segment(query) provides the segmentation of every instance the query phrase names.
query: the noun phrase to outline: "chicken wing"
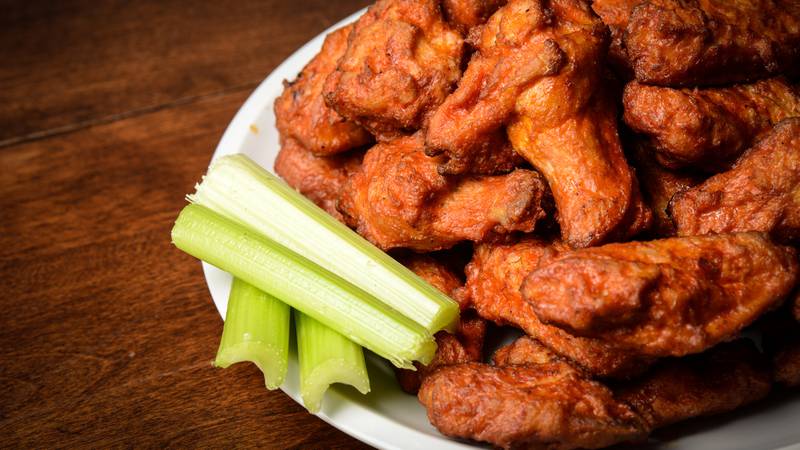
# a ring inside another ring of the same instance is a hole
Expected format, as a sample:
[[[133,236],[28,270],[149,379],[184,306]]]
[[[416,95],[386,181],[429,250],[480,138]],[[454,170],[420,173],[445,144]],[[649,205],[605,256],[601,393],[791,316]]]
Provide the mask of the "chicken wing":
[[[564,240],[571,245],[581,247],[595,244],[606,239],[633,235],[649,223],[650,215],[639,195],[635,178],[624,157],[617,133],[617,122],[613,104],[601,87],[602,55],[606,50],[606,28],[585,3],[575,0],[558,0],[545,4],[539,0],[513,0],[492,16],[475,40],[477,49],[457,89],[434,114],[430,122],[426,139],[429,154],[445,153],[450,171],[466,168],[481,148],[476,145],[507,123],[509,137],[515,150],[542,172],[553,192]]]
[[[344,117],[361,125],[381,139],[385,139],[416,130],[422,126],[428,113],[437,107],[451,91],[461,74],[460,66],[463,50],[463,40],[460,34],[443,21],[438,0],[378,0],[355,24],[350,36],[348,46],[337,67],[327,78],[324,88],[325,101]]]
[[[617,399],[629,405],[646,421],[648,428],[655,429],[694,417],[709,416],[731,411],[764,398],[771,390],[771,375],[768,362],[749,340],[742,339],[713,348],[704,354],[685,358],[664,360],[641,379],[623,386],[615,391]]]
[[[781,122],[767,135],[740,158],[732,169],[710,178],[698,186],[676,195],[671,202],[669,208],[679,235],[698,235],[712,233],[727,233],[741,231],[759,231],[768,232],[781,241],[797,241],[800,236],[800,118],[791,118]]]
[[[319,156],[331,155],[370,143],[373,137],[360,126],[346,120],[325,104],[322,92],[326,77],[335,69],[337,62],[347,48],[347,41],[352,25],[348,25],[331,33],[326,37],[321,50],[303,69],[293,82],[284,82],[284,92],[275,102],[276,126],[284,139],[289,138],[297,140],[302,146]]]
[[[602,20],[609,28],[611,39],[608,54],[608,61],[616,71],[626,79],[630,79],[633,75],[628,62],[627,53],[624,46],[623,38],[628,21],[634,7],[646,0],[592,0],[592,8]]]
[[[274,164],[275,172],[291,186],[323,209],[338,220],[343,221],[343,216],[337,209],[337,204],[342,190],[349,175],[357,171],[361,163],[363,152],[354,152],[326,157],[315,156],[293,139],[289,138],[284,140]]]
[[[794,340],[785,346],[776,356],[774,360],[775,372],[775,380],[782,385],[792,387],[800,387],[800,340]]]
[[[562,362],[498,367],[486,364],[472,363],[453,365],[442,368],[425,379],[419,392],[419,399],[426,408],[430,422],[445,435],[482,441],[504,448],[542,448],[553,449],[598,448],[625,441],[637,441],[647,436],[644,421],[628,405],[615,399],[612,392],[605,386],[589,379]]]
[[[800,92],[781,76],[748,84],[703,89],[689,88],[679,89],[644,85],[637,82],[628,83],[623,94],[624,111],[624,121],[634,130],[648,137],[656,153],[659,162],[666,167],[675,169],[687,166],[714,172],[728,169],[733,161],[755,141],[769,131],[778,122],[789,117],[800,116]]]
[[[467,282],[463,291],[459,295],[467,299],[480,316],[502,325],[510,324],[520,328],[558,354],[574,362],[589,373],[604,377],[625,378],[645,370],[650,361],[623,350],[610,343],[595,339],[576,337],[557,327],[544,324],[539,320],[530,304],[523,300],[520,289],[527,274],[569,248],[561,243],[550,243],[531,237],[527,237],[514,244],[483,244],[476,247],[473,258],[466,268]]]
[[[779,74],[797,74],[800,70],[800,2],[792,0],[649,0],[635,7],[630,16],[624,37],[624,45],[637,80],[644,83],[671,86],[709,85],[750,81]]]
[[[422,135],[417,134],[374,146],[366,154],[363,165],[348,181],[342,194],[340,209],[360,234],[383,249],[402,247],[420,251],[429,251],[448,248],[463,240],[480,241],[517,231],[530,232],[545,214],[541,204],[546,193],[546,186],[537,173],[529,170],[518,169],[506,175],[455,179],[442,176],[438,172],[439,158],[424,155]]]
[[[689,189],[701,183],[704,179],[699,174],[683,171],[675,171],[664,168],[654,160],[654,150],[650,145],[638,140],[631,143],[631,155],[635,165],[643,194],[653,212],[653,226],[651,230],[656,237],[667,237],[674,236],[676,232],[674,224],[667,212],[668,204],[675,194]]]
[[[442,7],[446,21],[465,35],[474,27],[483,24],[497,9],[505,4],[507,0],[442,0]]]
[[[797,253],[793,248],[774,245],[764,233],[740,233],[736,234],[673,238],[644,242],[631,242],[566,252],[530,273],[522,286],[522,294],[542,322],[563,328],[579,335],[593,337],[627,348],[633,353],[651,356],[679,356],[700,352],[734,336],[763,313],[779,306],[795,286],[798,273]]]
[[[481,361],[483,356],[483,345],[486,329],[486,322],[471,311],[462,311],[458,326],[455,334],[451,334],[446,331],[441,331],[436,334],[437,350],[433,359],[427,366],[415,362],[416,370],[412,370],[395,368],[396,376],[401,387],[407,393],[416,394],[422,381],[431,373],[439,367],[446,365],[468,362]],[[429,256],[416,254],[399,259],[403,264],[419,276],[444,293],[452,297],[455,290],[462,285],[461,280],[442,263]]]

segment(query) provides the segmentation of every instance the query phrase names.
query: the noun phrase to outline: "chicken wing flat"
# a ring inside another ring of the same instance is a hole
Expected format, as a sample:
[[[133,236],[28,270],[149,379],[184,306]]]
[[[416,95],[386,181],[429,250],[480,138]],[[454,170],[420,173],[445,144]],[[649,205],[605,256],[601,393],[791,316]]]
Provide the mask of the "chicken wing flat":
[[[616,398],[629,405],[644,418],[649,428],[654,429],[695,417],[715,415],[731,411],[763,398],[770,392],[772,380],[768,362],[749,340],[741,339],[734,342],[723,344],[703,354],[685,358],[664,360],[641,379],[616,390]]]
[[[550,364],[515,365],[500,367],[476,363],[452,365],[442,368],[425,379],[419,392],[419,399],[426,408],[430,422],[445,435],[482,441],[504,448],[542,448],[553,449],[598,448],[625,441],[639,440],[646,436],[645,425],[640,417],[626,404],[615,399],[612,392],[604,385],[586,378],[562,362]]]
[[[350,174],[356,172],[361,164],[363,152],[354,152],[326,157],[317,157],[293,139],[289,138],[283,140],[283,144],[274,163],[275,172],[291,186],[323,209],[338,220],[343,221],[343,216],[337,209],[337,204],[342,190]]]
[[[426,156],[423,149],[423,138],[418,134],[374,146],[367,152],[360,170],[349,178],[342,194],[340,209],[360,234],[383,249],[402,247],[420,251],[430,251],[448,248],[463,240],[480,241],[517,231],[531,232],[545,213],[541,206],[547,187],[535,171],[518,169],[506,175],[455,179],[444,177],[438,173],[439,158]]]
[[[797,253],[794,249],[773,244],[765,233],[739,233],[735,234],[672,238],[646,242],[631,242],[566,252],[529,274],[522,287],[522,293],[542,322],[561,327],[579,335],[598,338],[629,349],[634,353],[651,356],[679,356],[700,352],[732,337],[764,313],[779,306],[796,285],[798,271]]]
[[[474,40],[477,50],[456,90],[434,114],[429,124],[426,139],[429,154],[444,153],[448,161],[446,170],[453,172],[464,169],[481,149],[480,143],[508,122],[508,134],[514,149],[541,171],[553,191],[564,241],[579,247],[592,245],[613,236],[628,237],[648,224],[650,216],[639,195],[635,178],[624,157],[617,133],[617,123],[613,105],[607,95],[600,93],[601,62],[607,43],[605,27],[585,2],[574,0],[555,0],[546,4],[539,0],[514,0],[496,12]]]
[[[780,74],[795,74],[800,72],[800,2],[794,0],[649,0],[633,8],[624,37],[624,45],[637,80],[644,83],[671,86],[708,85],[745,82]]]
[[[416,394],[422,381],[437,368],[445,365],[477,361],[481,361],[483,356],[483,344],[486,331],[486,322],[471,311],[462,311],[458,326],[455,334],[451,334],[445,331],[441,331],[436,334],[437,350],[433,360],[427,365],[415,363],[416,371],[395,368],[396,376],[401,387],[407,393]],[[401,262],[419,276],[444,293],[452,297],[455,290],[461,286],[462,282],[454,273],[443,264],[432,257],[416,254],[401,259]]]
[[[650,361],[637,356],[610,343],[596,339],[577,337],[557,327],[544,324],[537,317],[530,303],[523,300],[520,290],[526,275],[568,249],[566,245],[559,243],[550,243],[531,237],[527,237],[514,244],[481,244],[476,247],[473,258],[466,268],[467,282],[461,296],[466,297],[481,317],[502,325],[510,324],[520,328],[556,353],[571,361],[592,374],[604,377],[627,378],[646,369]]]
[[[332,109],[326,105],[322,93],[326,77],[335,69],[338,59],[343,55],[347,45],[347,40],[352,24],[331,33],[326,37],[321,50],[303,69],[294,81],[285,83],[283,94],[275,101],[276,126],[282,137],[294,139],[316,155],[322,156],[334,154],[367,144],[372,141],[372,136],[360,126],[346,120]]]
[[[349,38],[348,46],[337,67],[327,78],[324,88],[325,101],[344,117],[362,125],[380,139],[392,138],[402,133],[412,132],[421,127],[427,114],[438,106],[450,92],[461,74],[460,66],[463,50],[463,40],[460,34],[443,21],[438,0],[378,0],[355,24]]]
[[[492,356],[492,362],[495,366],[528,365],[540,365],[562,363],[568,368],[580,373],[580,369],[574,366],[564,359],[560,357],[535,339],[529,336],[521,336],[511,343],[498,349]]]
[[[756,140],[771,130],[774,125],[783,119],[800,115],[800,92],[781,76],[746,84],[704,89],[690,88],[679,89],[644,85],[637,82],[628,83],[623,96],[625,122],[634,130],[648,137],[656,153],[659,162],[666,167],[675,169],[687,166],[714,172],[728,169],[733,161]]]
[[[505,4],[507,0],[442,0],[442,8],[447,22],[466,35],[473,27],[483,24],[497,9]]]
[[[651,230],[656,237],[670,237],[676,234],[675,226],[667,212],[669,203],[675,194],[685,191],[703,182],[702,176],[691,172],[670,170],[663,167],[654,160],[654,150],[650,145],[640,141],[634,141],[630,147],[643,195],[653,212],[653,225]]]
[[[764,231],[783,241],[796,241],[800,236],[800,118],[791,118],[781,122],[767,135],[740,158],[732,169],[712,177],[700,185],[675,196],[670,204],[670,211],[679,235],[698,235],[712,233],[727,233],[741,231]]]

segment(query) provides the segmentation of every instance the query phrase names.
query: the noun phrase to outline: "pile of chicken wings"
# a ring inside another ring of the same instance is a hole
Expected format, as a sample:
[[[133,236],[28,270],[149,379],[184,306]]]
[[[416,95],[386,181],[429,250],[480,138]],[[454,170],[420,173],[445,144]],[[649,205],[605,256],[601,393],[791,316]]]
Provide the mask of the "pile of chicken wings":
[[[437,333],[438,353],[429,365],[397,372],[402,389],[418,395],[433,425],[446,435],[490,443],[503,448],[599,448],[622,442],[642,442],[655,429],[690,418],[727,412],[764,398],[772,390],[800,386],[800,299],[797,293],[800,223],[800,0],[378,0],[359,20],[328,35],[321,50],[274,103],[282,145],[274,170],[296,189],[461,304],[462,315],[456,333]],[[520,328],[523,337],[487,356],[484,338],[500,325]],[[759,345],[741,336],[743,331],[760,336]]]

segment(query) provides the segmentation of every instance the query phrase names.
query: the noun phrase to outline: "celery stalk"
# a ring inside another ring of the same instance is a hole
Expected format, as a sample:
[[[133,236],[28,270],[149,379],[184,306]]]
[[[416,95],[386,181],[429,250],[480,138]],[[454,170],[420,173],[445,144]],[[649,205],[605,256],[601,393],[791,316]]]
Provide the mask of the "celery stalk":
[[[225,369],[236,362],[251,361],[262,371],[267,389],[277,389],[283,382],[287,373],[290,319],[290,307],[283,302],[237,278],[234,278],[229,297],[225,322],[221,340],[214,365]]]
[[[191,202],[205,206],[229,218],[245,225],[325,268],[380,299],[389,306],[420,324],[432,333],[452,325],[458,317],[459,308],[455,302],[331,216],[276,177],[259,166],[245,155],[237,154],[220,158],[212,164],[202,182],[196,186],[196,192],[188,197]]]
[[[363,394],[368,393],[370,389],[368,377],[362,348],[335,331],[299,311],[294,310],[300,377],[300,392],[304,405],[311,412],[316,414],[320,409],[324,394],[332,383],[342,383],[351,385]]]
[[[358,344],[369,349],[400,367],[412,368],[412,361],[429,362],[433,356],[436,346],[431,334],[420,325],[387,306],[374,297],[330,272],[242,225],[224,217],[203,206],[190,204],[182,210],[172,230],[172,241],[180,249],[221,269],[274,296],[293,307],[314,318]]]

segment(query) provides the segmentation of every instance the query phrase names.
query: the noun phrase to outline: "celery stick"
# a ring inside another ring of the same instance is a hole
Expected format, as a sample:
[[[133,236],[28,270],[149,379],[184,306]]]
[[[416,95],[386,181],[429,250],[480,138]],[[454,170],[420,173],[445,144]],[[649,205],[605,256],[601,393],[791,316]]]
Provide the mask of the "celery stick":
[[[277,389],[283,382],[287,373],[290,319],[290,307],[283,302],[237,278],[234,278],[229,297],[225,322],[221,340],[214,364],[218,367],[226,368],[235,363],[245,361],[252,362],[262,371],[267,389]]]
[[[370,389],[368,376],[362,348],[335,331],[299,311],[294,311],[300,375],[300,392],[304,405],[311,413],[319,412],[324,394],[332,383],[350,384],[363,394],[368,393]]]
[[[188,197],[191,202],[205,206],[262,234],[334,273],[378,298],[389,306],[420,324],[432,333],[449,326],[457,319],[459,310],[455,302],[331,216],[276,177],[259,166],[245,155],[238,154],[221,157],[212,164],[202,182],[196,186],[196,192]]]
[[[414,359],[426,364],[432,359],[436,346],[431,334],[418,324],[382,303],[374,297],[330,272],[240,224],[224,217],[203,206],[190,204],[182,210],[172,230],[172,241],[178,248],[223,270],[272,295],[314,318],[360,345],[369,349],[400,367],[410,368]]]

